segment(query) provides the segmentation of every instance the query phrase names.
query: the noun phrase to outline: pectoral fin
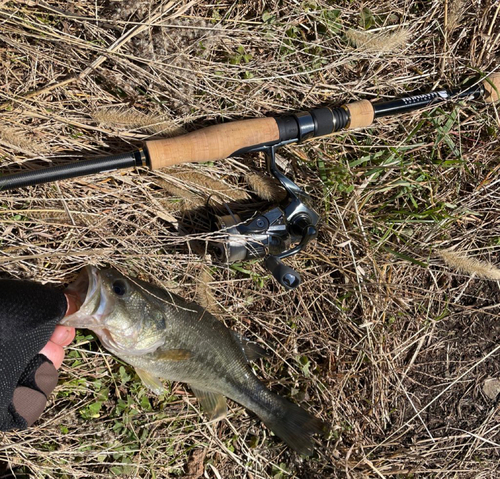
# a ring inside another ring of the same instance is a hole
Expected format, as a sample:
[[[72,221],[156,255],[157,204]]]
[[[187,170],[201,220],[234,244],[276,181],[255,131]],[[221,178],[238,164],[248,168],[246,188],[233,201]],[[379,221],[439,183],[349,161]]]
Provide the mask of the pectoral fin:
[[[220,394],[201,390],[191,386],[192,390],[198,399],[204,411],[207,415],[210,421],[215,421],[223,419],[227,413],[227,409],[226,400],[224,396]]]
[[[155,358],[158,359],[163,360],[180,361],[189,359],[192,355],[191,351],[184,349],[169,349],[167,350],[158,350],[155,354]]]
[[[136,372],[146,387],[156,394],[160,395],[165,392],[165,389],[159,378],[153,375],[147,371],[143,369],[135,367]]]
[[[233,336],[241,347],[248,361],[254,361],[258,359],[267,355],[267,353],[265,349],[259,345],[253,342],[251,342],[246,338],[233,331]]]

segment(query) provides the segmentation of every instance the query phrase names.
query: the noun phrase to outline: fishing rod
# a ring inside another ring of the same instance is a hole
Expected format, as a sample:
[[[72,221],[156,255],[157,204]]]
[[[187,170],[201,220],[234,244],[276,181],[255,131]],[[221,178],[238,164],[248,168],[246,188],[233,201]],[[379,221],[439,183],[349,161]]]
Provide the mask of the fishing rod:
[[[227,215],[218,218],[218,226],[228,234],[228,241],[216,243],[212,249],[218,259],[231,263],[256,258],[263,258],[266,266],[281,285],[288,289],[294,289],[301,283],[300,275],[280,260],[300,252],[316,236],[319,216],[309,205],[309,196],[276,168],[275,151],[285,145],[328,135],[334,132],[371,126],[376,118],[399,115],[452,100],[467,99],[482,99],[487,103],[497,102],[500,97],[500,73],[495,73],[463,90],[442,90],[400,98],[389,101],[372,103],[366,99],[331,108],[325,107],[282,116],[241,120],[207,127],[173,138],[148,140],[142,149],[97,159],[83,160],[64,165],[33,171],[18,173],[0,177],[0,192],[65,179],[112,171],[125,168],[144,167],[154,170],[184,163],[213,161],[250,152],[264,152],[269,173],[279,180],[287,193],[287,198],[278,206],[256,214],[246,221],[231,212]]]

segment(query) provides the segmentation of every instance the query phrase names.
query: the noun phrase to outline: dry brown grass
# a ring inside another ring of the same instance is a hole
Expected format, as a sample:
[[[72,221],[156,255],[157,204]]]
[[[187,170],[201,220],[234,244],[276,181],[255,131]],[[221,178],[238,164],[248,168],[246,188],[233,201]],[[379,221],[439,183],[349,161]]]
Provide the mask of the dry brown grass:
[[[446,250],[437,252],[439,256],[441,256],[447,265],[467,275],[471,276],[476,275],[483,279],[500,280],[500,269],[491,263],[486,261],[480,261],[474,258],[470,258],[465,255],[455,251]]]
[[[281,151],[280,166],[308,191],[323,220],[317,241],[287,263],[302,273],[304,284],[292,293],[280,289],[259,263],[243,265],[249,274],[215,262],[199,246],[219,236],[209,229],[214,190],[225,201],[239,203],[240,209],[264,206],[250,195],[247,175],[264,171],[263,158],[250,155],[208,165],[188,165],[165,172],[118,172],[0,194],[0,265],[3,275],[59,284],[68,282],[84,264],[110,265],[170,288],[187,298],[204,297],[227,325],[265,346],[271,354],[256,365],[256,372],[274,390],[299,402],[332,426],[329,438],[318,438],[317,455],[307,460],[298,457],[237,405],[231,403],[228,421],[207,425],[192,395],[177,383],[165,397],[151,397],[131,371],[83,333],[69,349],[58,388],[41,420],[31,430],[1,435],[0,457],[32,477],[176,477],[202,469],[205,477],[279,478],[372,477],[498,477],[499,404],[481,392],[486,380],[499,377],[499,282],[482,280],[444,265],[436,252],[451,248],[483,261],[499,264],[500,240],[499,122],[497,108],[471,101],[381,121],[373,128],[288,147]],[[0,94],[2,129],[44,146],[33,150],[0,138],[1,171],[32,167],[129,150],[152,136],[150,118],[187,131],[219,121],[279,113],[364,98],[381,99],[449,84],[499,69],[498,2],[465,2],[459,28],[446,30],[444,2],[343,2],[336,6],[324,1],[169,2],[165,0],[0,2]],[[347,32],[364,30],[370,35],[385,31],[408,31],[404,45],[383,54],[351,45]],[[106,110],[137,115],[137,121],[97,121],[95,112]]]
[[[346,36],[350,43],[354,45],[358,50],[367,52],[388,54],[405,48],[409,38],[409,32],[405,29],[400,29],[390,32],[378,32],[374,33],[370,31],[362,31],[350,29],[346,31]]]

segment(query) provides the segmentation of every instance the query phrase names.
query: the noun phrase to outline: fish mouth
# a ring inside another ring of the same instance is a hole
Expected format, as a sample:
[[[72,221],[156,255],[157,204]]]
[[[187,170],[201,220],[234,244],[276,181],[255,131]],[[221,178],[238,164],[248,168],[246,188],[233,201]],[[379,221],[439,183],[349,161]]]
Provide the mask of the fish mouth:
[[[60,323],[67,326],[79,328],[89,328],[101,322],[102,315],[97,316],[96,314],[100,308],[102,279],[97,268],[91,266],[87,266],[82,270],[73,283],[72,283],[65,289],[64,293],[74,301],[77,311],[63,318]]]
[[[63,325],[83,329],[88,329],[94,332],[109,351],[118,355],[125,352],[130,356],[140,356],[154,351],[163,344],[164,339],[160,338],[153,343],[149,342],[141,348],[136,345],[141,332],[142,321],[129,322],[121,320],[119,306],[111,285],[117,276],[115,271],[109,269],[99,270],[92,266],[87,266],[82,270],[73,283],[68,286],[64,292],[77,307],[77,311],[64,317],[59,323]]]
[[[77,302],[77,310],[84,304],[87,297],[95,294],[99,280],[99,274],[97,269],[92,266],[87,266],[82,270],[73,283],[68,286],[65,291],[65,294],[72,296]]]

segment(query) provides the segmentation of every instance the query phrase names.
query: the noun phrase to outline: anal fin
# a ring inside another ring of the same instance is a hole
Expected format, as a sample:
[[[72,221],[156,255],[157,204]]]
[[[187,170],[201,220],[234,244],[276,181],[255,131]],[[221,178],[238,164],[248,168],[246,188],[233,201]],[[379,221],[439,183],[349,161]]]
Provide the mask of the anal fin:
[[[136,367],[135,370],[138,375],[146,387],[156,394],[160,395],[165,392],[165,388],[159,378],[153,375],[147,371],[143,369]]]
[[[210,421],[217,421],[222,419],[226,416],[227,412],[227,406],[225,397],[219,393],[215,393],[198,389],[191,386],[191,389],[198,399],[204,411],[207,415]]]

